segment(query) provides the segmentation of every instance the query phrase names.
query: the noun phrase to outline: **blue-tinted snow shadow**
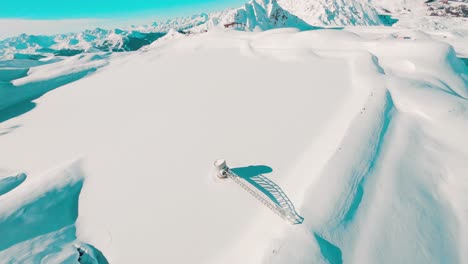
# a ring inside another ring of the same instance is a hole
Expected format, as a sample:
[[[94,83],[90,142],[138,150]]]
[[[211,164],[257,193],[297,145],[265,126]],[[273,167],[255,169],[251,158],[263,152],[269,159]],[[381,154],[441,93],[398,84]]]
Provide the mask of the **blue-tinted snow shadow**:
[[[3,218],[0,222],[0,251],[22,242],[63,228],[74,224],[78,214],[78,199],[83,183],[82,181],[80,181],[61,187],[63,188],[49,190],[35,199],[27,202],[19,208],[6,215],[2,215]]]
[[[35,108],[36,104],[35,103],[30,101],[25,101],[27,102],[22,102],[15,104],[10,107],[8,107],[5,109],[0,110],[0,123],[1,123],[10,119],[21,115]],[[8,133],[0,133],[0,135],[3,135]]]
[[[287,199],[289,202],[289,199],[282,189],[274,182],[262,174],[270,173],[274,171],[271,167],[264,165],[257,165],[253,166],[234,168],[230,170],[249,183],[258,190],[267,196],[271,200],[279,206],[281,201],[278,200],[278,194],[281,194],[282,199]],[[291,208],[295,212],[294,206]]]
[[[29,70],[30,67],[35,67],[39,66],[53,63],[61,61],[63,59],[58,58],[54,58],[46,61],[42,61],[25,59],[16,59],[4,60],[0,60],[0,68],[5,69],[25,69]]]
[[[263,174],[265,174],[273,172],[273,170],[271,167],[264,165],[257,165],[253,166],[233,168],[232,167],[231,171],[248,182],[267,196],[274,201],[277,202],[275,198],[270,192],[253,180],[254,177],[263,176]]]
[[[342,30],[345,28],[343,27],[336,26],[330,27],[323,27],[313,26],[315,27],[303,30],[301,31],[307,31],[324,30]]]
[[[25,173],[22,173],[15,176],[12,176],[0,179],[0,196],[1,196],[11,191],[20,185],[26,180],[27,176]]]
[[[319,246],[322,256],[331,264],[342,264],[343,262],[342,257],[342,253],[339,247],[338,247],[322,237],[316,233],[314,233],[314,236]]]
[[[91,263],[108,264],[108,261],[102,252],[92,245],[79,243],[76,239],[76,231],[75,222],[78,216],[79,198],[85,177],[79,167],[68,166],[60,173],[67,173],[57,178],[51,178],[49,184],[38,187],[34,190],[29,192],[19,189],[26,180],[28,176],[24,173],[0,179],[0,195],[12,192],[11,196],[1,201],[8,205],[8,210],[0,213],[0,263],[24,260],[23,262],[41,263],[56,254],[67,250],[64,246],[68,247],[73,245],[77,250],[75,254],[64,253],[69,255],[66,260],[61,261],[61,263],[77,263],[87,264]],[[21,244],[26,241],[31,242],[12,249],[13,255],[7,253],[2,255],[2,251]],[[43,238],[50,243],[45,247],[37,246]],[[64,182],[55,182],[59,180]]]
[[[109,262],[103,253],[98,249],[92,245],[88,244],[81,244],[81,245],[77,247],[77,250],[79,255],[78,259],[78,263],[85,264],[91,263],[104,264],[109,264]]]
[[[231,171],[246,181],[254,187],[261,192],[280,208],[289,212],[294,219],[290,219],[296,224],[300,224],[303,222],[304,218],[297,213],[293,204],[288,197],[284,191],[275,183],[269,179],[265,176],[263,174],[271,173],[274,170],[270,167],[265,165],[258,165],[254,166],[242,167],[236,168],[232,168]]]
[[[273,170],[271,167],[264,165],[256,165],[254,166],[243,167],[233,168],[230,170],[234,172],[234,173],[243,178],[248,179],[252,177],[256,176],[273,172]]]
[[[468,58],[459,57],[460,61],[461,59],[463,63],[464,61],[465,66],[468,67]]]
[[[82,71],[57,77],[47,80],[29,83],[21,86],[15,86],[9,82],[0,82],[0,123],[10,119],[21,115],[34,109],[36,105],[33,101],[48,92],[70,83],[74,82],[97,70],[96,68],[91,68]]]
[[[386,26],[390,26],[390,27],[397,23],[399,20],[395,18],[390,15],[386,14],[378,14],[379,18],[383,23]]]
[[[27,74],[29,70],[29,68],[14,68],[8,67],[2,68],[0,65],[0,82],[7,82],[27,76]]]

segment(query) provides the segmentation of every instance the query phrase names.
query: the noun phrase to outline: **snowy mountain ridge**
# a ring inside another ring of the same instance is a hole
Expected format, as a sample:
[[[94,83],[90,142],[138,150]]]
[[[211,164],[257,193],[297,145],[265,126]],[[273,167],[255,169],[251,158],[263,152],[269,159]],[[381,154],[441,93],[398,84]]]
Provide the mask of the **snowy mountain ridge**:
[[[51,36],[38,36],[23,34],[17,37],[0,40],[0,59],[25,58],[36,59],[52,55],[73,55],[83,52],[104,51],[133,51],[151,43],[162,36],[171,29],[193,33],[204,32],[216,27],[232,27],[238,30],[252,31],[257,30],[266,30],[276,28],[291,27],[303,30],[312,29],[316,26],[376,25],[382,24],[374,8],[358,0],[336,0],[332,1],[314,0],[293,1],[289,0],[252,0],[238,8],[230,8],[220,12],[206,13],[185,17],[164,20],[141,26],[132,26],[126,29],[104,29],[98,28],[76,33],[59,34]]]
[[[200,26],[197,30],[207,30],[215,26],[236,22],[246,26],[239,29],[252,31],[256,29],[263,30],[284,27],[292,27],[302,29],[310,29],[316,26],[343,26],[366,25],[382,25],[382,21],[380,20],[376,9],[367,3],[360,0],[336,0],[332,1],[318,0],[304,0],[300,1],[292,0],[251,0],[242,7],[235,9],[229,9],[223,12],[213,13],[207,23]]]
[[[232,25],[237,29],[249,31],[274,29],[272,28],[292,27],[304,30],[315,28],[314,27],[288,11],[281,7],[276,0],[251,0],[242,7],[234,9],[228,9],[222,12],[215,13],[211,14],[210,19],[204,24],[190,30],[194,32],[206,31],[214,27],[221,26],[228,27]]]
[[[252,0],[238,8],[229,8],[220,12],[206,13],[160,21],[148,25],[134,26],[124,29],[104,29],[98,28],[75,33],[60,34],[49,36],[39,36],[23,34],[16,37],[0,40],[0,59],[12,59],[17,58],[38,59],[50,56],[70,56],[84,52],[107,51],[117,52],[138,50],[163,36],[172,29],[189,33],[201,33],[217,27],[229,27],[237,30],[258,31],[288,27],[304,30],[312,29],[317,26],[370,26],[388,24],[381,20],[380,13],[409,17],[411,26],[416,26],[413,17],[419,18],[419,27],[440,28],[447,28],[440,23],[427,20],[427,16],[445,17],[450,16],[463,17],[467,15],[468,11],[467,3],[462,1],[442,1],[406,0],[387,1],[381,0],[265,0]]]
[[[357,0],[336,0],[332,1],[324,0],[304,0],[300,1],[294,0],[280,0],[280,4],[287,10],[293,13],[308,23],[315,25],[338,26],[358,25],[362,26],[367,25],[381,25],[382,23],[375,8],[365,2]]]
[[[111,51],[115,52],[136,50],[151,43],[155,40],[165,35],[164,33],[156,32],[145,32],[133,30],[124,30],[116,29],[110,30],[97,28],[92,30],[86,30],[82,32],[76,33],[61,34],[49,36],[39,36],[23,34],[17,37],[10,38],[0,41],[0,59],[40,59],[51,55],[64,56],[72,56],[84,52],[107,51]]]

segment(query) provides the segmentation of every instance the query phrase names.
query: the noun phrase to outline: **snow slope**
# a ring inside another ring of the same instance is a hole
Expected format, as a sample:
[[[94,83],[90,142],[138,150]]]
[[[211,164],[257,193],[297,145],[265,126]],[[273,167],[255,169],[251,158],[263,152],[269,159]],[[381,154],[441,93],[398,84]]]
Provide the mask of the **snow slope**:
[[[190,31],[195,32],[206,31],[216,27],[222,27],[231,23],[237,23],[242,25],[234,27],[237,29],[249,31],[256,31],[288,27],[297,28],[302,30],[313,29],[314,27],[283,8],[283,7],[278,4],[277,0],[251,0],[242,7],[233,9],[228,9],[221,12],[217,12],[210,14],[210,17],[207,22],[197,27],[192,28]]]
[[[331,1],[327,0],[304,0],[300,1],[292,0],[280,0],[280,5],[303,20],[312,25],[339,26],[352,26],[361,25],[365,26],[370,25],[382,25],[382,21],[380,19],[376,10],[372,6],[365,2],[360,0],[335,0]]]
[[[468,250],[467,165],[468,101],[467,34],[461,31],[422,32],[408,29],[364,27],[339,30],[317,30],[300,32],[295,29],[276,29],[258,33],[216,29],[204,34],[183,35],[173,31],[141,51],[113,56],[90,57],[79,55],[38,65],[25,72],[2,73],[13,89],[29,84],[30,89],[39,89],[45,83],[62,78],[68,80],[36,100],[27,96],[0,111],[0,150],[0,189],[0,233],[8,235],[0,239],[0,260],[6,262],[86,263],[89,259],[107,263],[466,263]],[[224,157],[232,168],[263,164],[273,170],[266,175],[283,188],[305,220],[302,225],[290,226],[248,195],[233,182],[213,179],[212,161]],[[7,67],[20,67],[21,60],[4,62]],[[75,78],[68,78],[82,71],[87,73]],[[23,110],[24,100],[33,106]]]
[[[390,12],[396,13],[409,12],[420,12],[420,11],[425,9],[426,5],[425,4],[426,0],[395,0],[391,1],[381,0],[368,0],[369,3],[375,7],[384,9]]]
[[[198,33],[215,28],[222,28],[232,23],[236,23],[232,28],[245,31],[257,31],[288,27],[304,30],[313,29],[318,26],[383,25],[377,12],[372,6],[359,0],[336,0],[332,1],[314,0],[293,1],[289,0],[251,0],[243,6],[209,14],[203,13],[195,15],[158,21],[148,25],[133,26],[122,29],[107,29],[99,28],[77,32],[47,36],[22,34],[18,36],[0,40],[0,59],[29,59],[36,60],[47,57],[56,56],[72,56],[77,54],[107,51],[119,52],[126,51],[134,51],[153,42],[164,35],[172,29],[185,32]]]
[[[26,177],[26,174],[21,174],[15,178],[16,189],[0,196],[0,201],[2,205],[0,229],[2,233],[2,237],[0,241],[0,263],[38,263],[42,262],[53,263],[76,263],[77,253],[73,245],[76,239],[74,223],[78,215],[78,198],[83,182],[82,174],[78,164],[73,164],[63,168],[57,169],[35,177]],[[1,185],[5,180],[0,180]]]
[[[377,0],[368,0],[370,5],[371,5],[378,9],[381,13],[389,14],[399,21],[394,26],[405,28],[428,30],[451,30],[458,29],[456,30],[466,29],[465,25],[468,23],[468,3],[464,0],[435,1],[413,0],[397,0],[393,1]]]
[[[82,53],[88,53],[106,51],[134,51],[153,42],[164,35],[172,29],[181,31],[196,32],[202,32],[217,27],[222,27],[226,24],[235,22],[242,25],[236,29],[251,31],[256,30],[266,30],[274,28],[289,27],[298,28],[302,30],[315,28],[285,10],[274,0],[251,0],[242,7],[235,9],[227,9],[221,12],[216,12],[208,15],[204,13],[187,17],[170,19],[153,23],[149,25],[133,26],[127,29],[115,29],[111,30],[98,28],[81,32],[46,36],[40,36],[23,34],[19,36],[0,40],[0,59],[29,59],[36,60],[47,57],[56,56],[71,56]]]

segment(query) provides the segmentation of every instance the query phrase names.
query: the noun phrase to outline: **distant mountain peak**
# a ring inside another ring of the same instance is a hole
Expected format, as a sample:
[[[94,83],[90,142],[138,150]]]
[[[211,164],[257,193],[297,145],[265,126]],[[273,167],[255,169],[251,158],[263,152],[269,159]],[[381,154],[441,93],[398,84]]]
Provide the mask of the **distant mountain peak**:
[[[95,28],[76,33],[59,34],[52,36],[38,36],[23,34],[19,36],[0,41],[0,58],[14,58],[20,53],[22,58],[26,54],[56,55],[61,54],[71,55],[87,51],[129,51],[136,50],[148,44],[161,37],[172,29],[194,33],[203,32],[215,27],[233,27],[239,30],[252,31],[289,27],[304,30],[312,29],[317,26],[376,25],[381,24],[376,10],[361,0],[250,0],[241,7],[208,14],[202,13],[186,17],[163,20],[142,26],[132,26],[127,29],[111,29]]]
[[[359,0],[281,0],[278,2],[284,8],[310,24],[315,25],[338,26],[363,25],[382,25],[377,10],[366,2]]]

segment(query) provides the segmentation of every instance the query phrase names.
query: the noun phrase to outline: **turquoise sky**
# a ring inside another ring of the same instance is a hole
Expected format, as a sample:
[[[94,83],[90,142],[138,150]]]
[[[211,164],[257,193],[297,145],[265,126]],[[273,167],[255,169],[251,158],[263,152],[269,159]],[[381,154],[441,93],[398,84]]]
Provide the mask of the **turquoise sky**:
[[[236,7],[248,1],[245,0],[0,0],[0,18],[46,19],[65,19],[88,18],[103,18],[156,16],[157,17],[167,17],[179,15],[187,15],[204,11],[210,11],[222,9],[228,7]]]

